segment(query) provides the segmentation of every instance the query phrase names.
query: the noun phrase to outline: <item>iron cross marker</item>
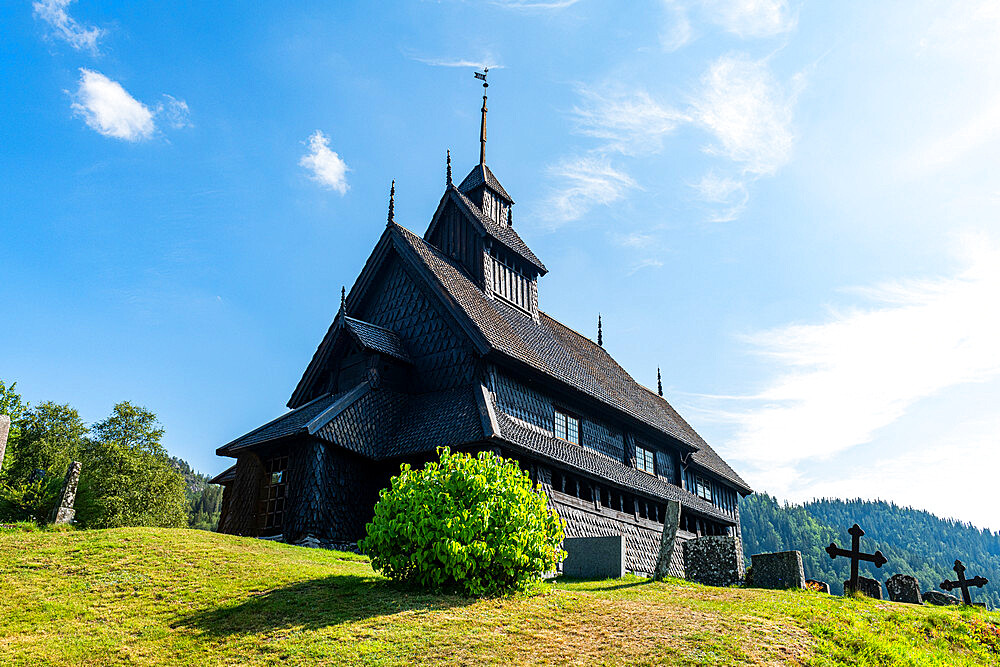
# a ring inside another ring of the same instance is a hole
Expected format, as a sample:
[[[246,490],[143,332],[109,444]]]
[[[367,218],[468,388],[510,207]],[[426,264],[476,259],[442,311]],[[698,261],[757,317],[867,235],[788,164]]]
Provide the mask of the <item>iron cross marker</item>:
[[[941,583],[941,588],[947,591],[951,591],[956,588],[961,588],[963,600],[965,605],[972,605],[969,588],[974,586],[980,588],[989,583],[989,580],[978,575],[972,579],[965,579],[965,567],[960,560],[956,560],[953,568],[958,577],[958,581],[952,581],[946,580]]]
[[[851,574],[849,582],[849,586],[852,591],[858,591],[858,567],[860,561],[872,562],[878,569],[888,561],[878,549],[872,554],[865,554],[860,551],[860,537],[865,534],[858,524],[854,524],[848,531],[852,538],[852,547],[850,551],[838,548],[836,543],[832,543],[825,549],[832,559],[841,556],[851,559]]]

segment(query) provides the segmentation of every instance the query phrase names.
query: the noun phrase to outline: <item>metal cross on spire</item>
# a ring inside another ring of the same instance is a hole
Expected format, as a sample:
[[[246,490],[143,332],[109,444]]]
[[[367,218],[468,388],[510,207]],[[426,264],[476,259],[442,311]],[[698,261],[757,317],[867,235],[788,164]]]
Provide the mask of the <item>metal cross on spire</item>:
[[[978,576],[971,579],[965,579],[965,573],[966,569],[960,560],[956,560],[953,568],[958,577],[958,581],[952,581],[946,580],[940,584],[943,590],[950,591],[956,588],[961,588],[964,604],[968,606],[972,605],[969,588],[974,586],[980,588],[989,583],[988,579]]]
[[[488,82],[487,81],[488,67],[484,67],[482,72],[474,72],[475,78],[483,81],[483,86],[484,90],[483,97],[483,104],[481,110],[482,115],[481,122],[481,132],[480,141],[481,145],[480,156],[480,165],[485,165],[485,157],[487,136],[486,131],[487,95]]]
[[[849,590],[858,591],[858,580],[859,576],[858,567],[860,561],[872,562],[878,569],[888,561],[878,549],[872,554],[865,554],[860,551],[860,537],[865,534],[858,524],[854,524],[848,531],[852,538],[852,547],[850,551],[838,548],[836,543],[832,543],[825,549],[832,559],[841,556],[851,558],[851,574],[850,579],[847,583]]]

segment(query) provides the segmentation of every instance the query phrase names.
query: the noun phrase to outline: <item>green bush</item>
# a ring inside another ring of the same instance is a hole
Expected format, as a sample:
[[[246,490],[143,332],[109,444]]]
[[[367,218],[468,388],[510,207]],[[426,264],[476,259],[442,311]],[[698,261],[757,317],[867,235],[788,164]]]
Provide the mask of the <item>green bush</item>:
[[[372,520],[366,527],[367,537],[358,544],[372,560],[372,567],[394,580],[420,589],[456,591],[470,596],[499,595],[523,589],[554,569],[566,554],[559,549],[564,533],[563,523],[555,511],[547,506],[547,499],[515,461],[506,460],[488,451],[475,455],[450,453],[447,448],[440,448],[438,460],[417,471],[404,464],[399,475],[392,478],[390,488],[382,490]]]
[[[0,483],[0,521],[5,523],[12,522],[29,522],[42,523],[48,520],[48,516],[57,501],[57,496],[61,488],[62,480],[57,478],[48,477],[39,479],[33,482],[26,482],[7,484]]]

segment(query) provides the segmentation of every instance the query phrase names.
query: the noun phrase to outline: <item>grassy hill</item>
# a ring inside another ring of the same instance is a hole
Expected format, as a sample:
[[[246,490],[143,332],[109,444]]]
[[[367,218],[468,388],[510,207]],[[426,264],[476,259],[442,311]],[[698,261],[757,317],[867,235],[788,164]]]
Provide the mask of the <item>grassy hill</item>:
[[[679,581],[653,583],[643,579],[542,584],[530,594],[501,600],[477,600],[397,591],[356,555],[295,547],[192,530],[122,529],[101,531],[27,532],[0,529],[0,665],[86,664],[191,665],[230,664],[482,664],[760,664],[875,665],[898,664],[980,665],[1000,662],[1000,613],[910,606],[797,592],[710,588]]]

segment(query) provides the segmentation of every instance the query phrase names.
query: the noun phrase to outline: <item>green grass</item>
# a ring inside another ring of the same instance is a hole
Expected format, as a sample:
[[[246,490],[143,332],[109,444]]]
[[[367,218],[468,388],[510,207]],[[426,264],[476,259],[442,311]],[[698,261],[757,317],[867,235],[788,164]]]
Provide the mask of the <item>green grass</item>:
[[[27,531],[23,527],[0,530],[0,665],[87,664],[189,665],[324,664],[633,664],[1000,665],[1000,615],[978,609],[940,609],[825,596],[818,593],[709,588],[681,581],[655,583],[636,578],[605,581],[559,581],[538,586],[532,593],[498,601],[401,592],[371,570],[366,560],[353,554],[315,550],[191,530],[129,529],[98,531]]]

